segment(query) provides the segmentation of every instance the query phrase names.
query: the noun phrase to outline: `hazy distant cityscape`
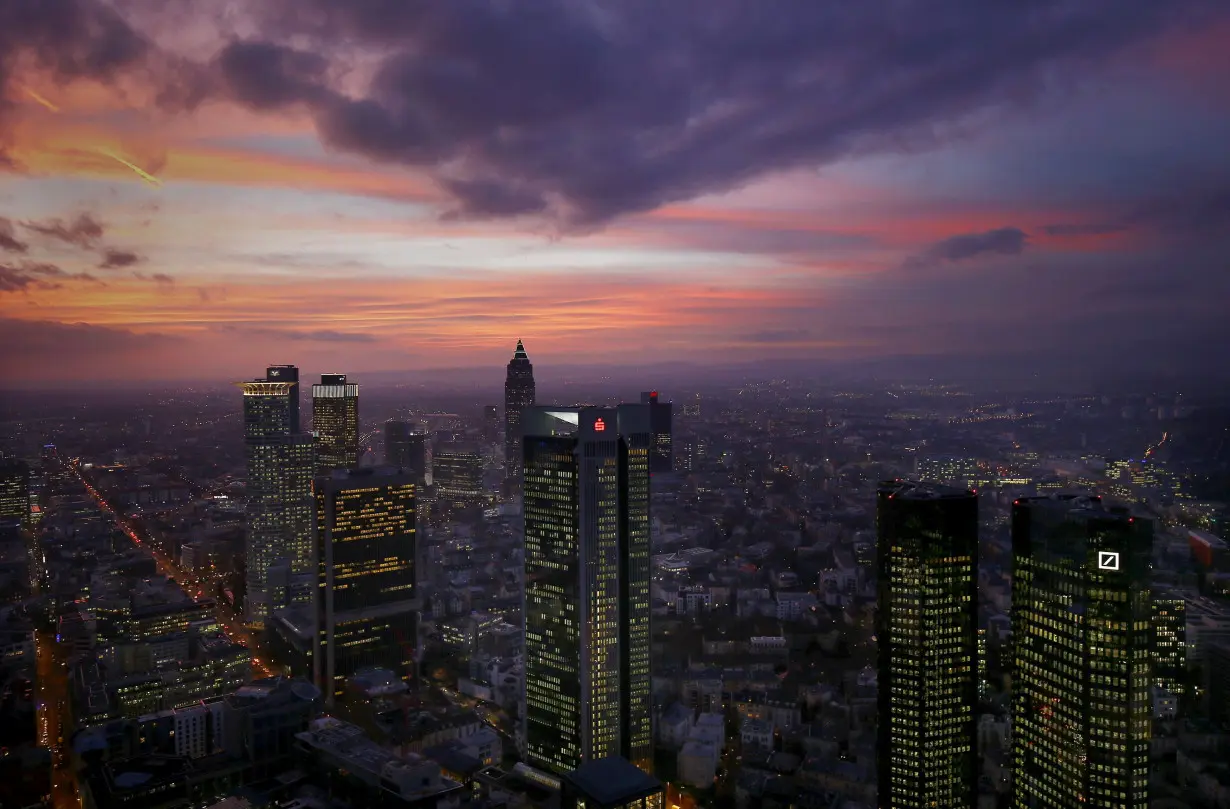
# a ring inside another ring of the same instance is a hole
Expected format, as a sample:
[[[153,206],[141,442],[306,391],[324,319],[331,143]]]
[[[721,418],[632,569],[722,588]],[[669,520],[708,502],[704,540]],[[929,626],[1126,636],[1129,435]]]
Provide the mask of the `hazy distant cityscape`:
[[[1230,405],[1223,399],[1174,391],[1103,394],[985,393],[942,382],[839,387],[783,378],[686,389],[609,392],[609,383],[562,385],[518,343],[503,390],[437,393],[334,373],[314,380],[287,364],[222,389],[13,396],[3,427],[5,738],[4,805],[160,806],[702,806],[1021,806],[1028,805],[1221,806],[1227,791],[1230,706],[1230,557],[1223,538],[1230,513]]]

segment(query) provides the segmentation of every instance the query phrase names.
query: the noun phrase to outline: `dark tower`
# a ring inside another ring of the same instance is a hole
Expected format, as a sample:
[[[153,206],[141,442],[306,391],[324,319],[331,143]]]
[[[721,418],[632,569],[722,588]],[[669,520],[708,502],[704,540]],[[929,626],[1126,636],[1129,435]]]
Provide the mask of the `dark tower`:
[[[653,435],[653,443],[650,456],[650,473],[669,473],[673,471],[674,465],[672,426],[673,406],[671,402],[660,401],[657,391],[641,392],[641,404],[648,405],[650,409],[651,427]]]
[[[650,576],[648,452],[651,440],[648,407],[628,403],[615,408],[531,408],[525,411],[523,512],[524,526],[525,705],[522,713],[529,764],[564,773],[598,759],[621,755],[648,773],[652,771],[653,748],[650,664]]]
[[[323,475],[337,469],[349,469],[359,465],[359,423],[358,408],[359,386],[353,383],[348,383],[345,375],[337,374],[322,375],[320,383],[312,386],[313,428],[317,441],[317,475]]]
[[[494,442],[497,440],[499,431],[499,423],[498,406],[493,405],[483,407],[483,417],[482,430],[483,440],[487,442]]]
[[[425,486],[426,464],[426,447],[427,435],[413,431],[413,426],[407,422],[389,421],[385,425],[385,461],[387,465],[400,468],[411,475],[416,485],[420,487]]]
[[[505,447],[506,477],[514,482],[520,480],[522,463],[521,450],[521,410],[535,405],[535,385],[532,365],[520,339],[518,340],[514,356],[508,364],[505,388]]]
[[[393,469],[365,469],[337,470],[316,482],[315,530],[319,568],[317,612],[319,622],[318,653],[314,655],[314,679],[330,701],[341,693],[344,680],[363,668],[375,666],[391,669],[400,675],[414,674],[414,661],[409,659],[417,632],[415,483],[410,476]]]
[[[975,492],[919,483],[891,481],[880,485],[877,506],[878,538],[879,752],[879,806],[895,809],[934,807],[969,809],[977,805],[976,705],[977,701],[977,583],[978,501]]]
[[[1107,508],[1098,497],[1055,495],[1017,500],[1012,509],[1012,634],[1014,646],[1012,684],[1013,806],[1145,809],[1149,804],[1152,654],[1152,613],[1147,575],[1152,548],[1152,522],[1131,516],[1127,508]]]

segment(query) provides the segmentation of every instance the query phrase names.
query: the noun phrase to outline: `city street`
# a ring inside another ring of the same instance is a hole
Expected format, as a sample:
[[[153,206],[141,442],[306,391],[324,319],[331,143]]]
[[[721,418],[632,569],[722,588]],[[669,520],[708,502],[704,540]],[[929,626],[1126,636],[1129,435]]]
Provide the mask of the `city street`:
[[[146,542],[118,512],[112,508],[86,477],[80,467],[74,467],[74,471],[90,493],[104,510],[112,514],[117,524],[137,546],[153,557],[160,573],[179,582],[187,594],[198,603],[206,599],[204,591],[200,586],[189,583],[189,576],[180,570],[177,564],[156,549],[151,542]],[[273,676],[277,673],[269,663],[268,657],[261,656],[258,643],[239,617],[218,599],[212,599],[215,604],[215,615],[222,629],[232,641],[250,649],[253,654],[252,668],[255,677]]]

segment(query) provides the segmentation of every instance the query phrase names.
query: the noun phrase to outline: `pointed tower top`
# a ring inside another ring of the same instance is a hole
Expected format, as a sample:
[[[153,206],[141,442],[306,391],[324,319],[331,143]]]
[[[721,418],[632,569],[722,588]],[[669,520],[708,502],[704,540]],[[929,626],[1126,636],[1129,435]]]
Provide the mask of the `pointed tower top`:
[[[528,356],[525,350],[521,339],[518,339],[514,356],[514,359],[528,359]]]

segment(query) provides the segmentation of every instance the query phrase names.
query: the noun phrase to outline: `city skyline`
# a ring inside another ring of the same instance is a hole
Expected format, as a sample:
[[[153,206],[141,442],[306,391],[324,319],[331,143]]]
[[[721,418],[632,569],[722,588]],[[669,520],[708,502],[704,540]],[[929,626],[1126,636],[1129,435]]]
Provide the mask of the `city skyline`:
[[[488,3],[393,10],[378,4],[316,4],[296,27],[271,4],[239,4],[226,15],[186,4],[123,3],[121,16],[93,0],[75,0],[0,19],[0,343],[23,346],[3,366],[29,384],[122,377],[135,380],[231,379],[272,357],[306,354],[327,373],[489,367],[506,358],[508,334],[525,338],[542,364],[755,362],[767,358],[836,362],[897,355],[1006,356],[1052,351],[1082,364],[1129,355],[1144,368],[1162,369],[1208,346],[1230,345],[1216,302],[1230,294],[1218,262],[1225,248],[1230,86],[1222,39],[1230,29],[1228,12],[1202,0],[1165,4],[1049,1],[1037,9],[991,9],[963,0],[908,10],[898,29],[882,28],[874,11],[817,4],[775,20],[728,1],[705,27],[694,13],[630,2],[588,16],[583,5],[552,4],[538,16],[502,16]],[[364,57],[335,44],[339,29]],[[486,33],[504,27],[498,48]]]

